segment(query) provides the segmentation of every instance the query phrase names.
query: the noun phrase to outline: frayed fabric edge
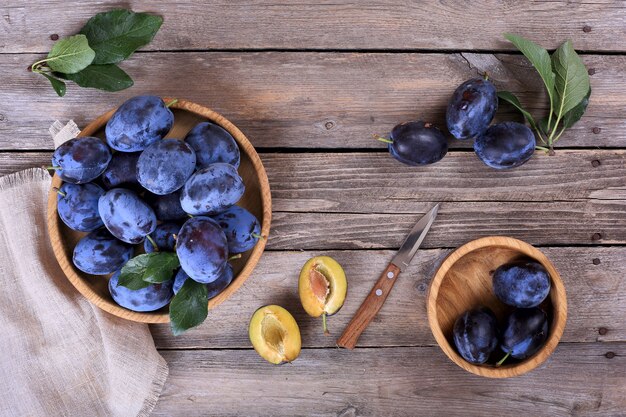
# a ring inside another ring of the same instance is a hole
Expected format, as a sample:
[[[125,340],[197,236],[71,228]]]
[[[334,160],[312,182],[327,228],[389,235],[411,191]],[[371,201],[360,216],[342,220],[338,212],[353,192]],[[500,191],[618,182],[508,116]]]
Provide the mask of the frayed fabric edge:
[[[52,179],[48,171],[42,168],[31,168],[17,172],[1,177],[0,178],[0,191],[12,189],[27,183],[43,181],[51,182]]]
[[[158,401],[169,373],[169,369],[167,363],[163,357],[159,354],[158,356],[159,362],[156,370],[156,374],[153,380],[149,395],[144,401],[143,405],[136,417],[146,417],[150,416]]]

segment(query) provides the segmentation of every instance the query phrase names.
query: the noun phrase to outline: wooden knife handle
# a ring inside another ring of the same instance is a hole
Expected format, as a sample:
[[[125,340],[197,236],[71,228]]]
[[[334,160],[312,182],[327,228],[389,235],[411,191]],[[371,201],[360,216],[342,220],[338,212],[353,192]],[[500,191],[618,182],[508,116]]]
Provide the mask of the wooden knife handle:
[[[337,341],[337,346],[345,348],[352,349],[356,346],[357,340],[381,308],[392,289],[401,270],[391,262],[380,277],[351,320],[343,333]]]

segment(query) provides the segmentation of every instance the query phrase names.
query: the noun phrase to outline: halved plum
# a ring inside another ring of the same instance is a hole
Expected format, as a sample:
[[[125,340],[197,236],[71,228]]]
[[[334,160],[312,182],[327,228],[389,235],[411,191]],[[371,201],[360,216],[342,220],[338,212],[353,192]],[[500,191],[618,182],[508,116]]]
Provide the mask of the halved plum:
[[[281,364],[294,361],[299,356],[301,348],[301,338],[299,328],[293,316],[285,309],[277,305],[267,305],[256,310],[251,319],[249,326],[249,337],[254,348],[261,357],[273,364]]]
[[[347,292],[347,280],[343,269],[339,263],[331,257],[325,256],[318,256],[310,259],[306,262],[301,271],[299,281],[299,296],[304,309],[310,316],[315,317],[322,316],[324,333],[329,334],[326,321],[327,316],[333,315],[340,310],[344,303]]]

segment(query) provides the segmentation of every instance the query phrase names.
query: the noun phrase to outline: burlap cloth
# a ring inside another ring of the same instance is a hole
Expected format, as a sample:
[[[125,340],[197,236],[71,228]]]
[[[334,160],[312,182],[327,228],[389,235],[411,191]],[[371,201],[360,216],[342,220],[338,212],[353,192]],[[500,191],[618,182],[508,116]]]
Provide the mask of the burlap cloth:
[[[150,414],[157,401],[168,373],[167,365],[156,349],[147,325],[127,321],[113,316],[90,304],[69,282],[58,265],[51,248],[46,225],[46,203],[51,181],[49,174],[44,169],[31,169],[0,178],[0,416],[73,416],[146,416]]]

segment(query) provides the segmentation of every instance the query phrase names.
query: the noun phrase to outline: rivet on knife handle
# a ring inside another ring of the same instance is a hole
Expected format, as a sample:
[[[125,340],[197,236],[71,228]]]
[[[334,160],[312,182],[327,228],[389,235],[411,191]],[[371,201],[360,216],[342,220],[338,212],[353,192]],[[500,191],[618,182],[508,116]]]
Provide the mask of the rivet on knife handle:
[[[361,334],[376,315],[381,308],[395,283],[400,270],[396,265],[391,262],[382,274],[346,328],[341,336],[337,341],[338,346],[350,349],[354,348]]]

